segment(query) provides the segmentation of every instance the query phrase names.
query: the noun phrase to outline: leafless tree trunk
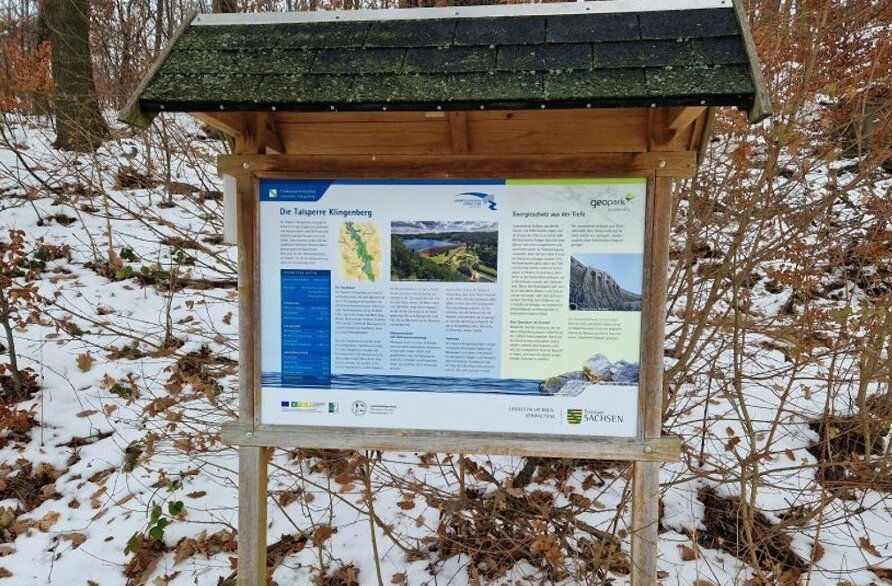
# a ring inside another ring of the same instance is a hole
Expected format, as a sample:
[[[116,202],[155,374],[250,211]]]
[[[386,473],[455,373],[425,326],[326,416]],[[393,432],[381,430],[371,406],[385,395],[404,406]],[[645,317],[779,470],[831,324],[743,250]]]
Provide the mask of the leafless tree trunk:
[[[230,13],[239,12],[239,9],[237,0],[213,0],[212,8],[215,13]]]
[[[47,0],[47,12],[52,50],[52,74],[54,82],[54,107],[57,136],[55,146],[60,149],[84,152],[94,150],[109,136],[109,129],[100,111],[96,93],[89,40],[89,19],[90,5],[89,0]]]

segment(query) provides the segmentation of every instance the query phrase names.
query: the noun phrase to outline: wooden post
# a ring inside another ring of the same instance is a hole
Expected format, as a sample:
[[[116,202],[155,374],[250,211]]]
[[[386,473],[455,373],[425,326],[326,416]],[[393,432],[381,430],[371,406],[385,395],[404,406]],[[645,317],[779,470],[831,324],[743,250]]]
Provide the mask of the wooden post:
[[[257,377],[259,346],[257,336],[259,296],[258,285],[257,199],[253,179],[249,173],[244,172],[237,176],[239,277],[239,363],[239,422],[254,427],[259,423],[259,411],[257,407]],[[264,586],[266,582],[267,461],[267,449],[255,446],[239,446],[239,455],[238,586]]]
[[[671,178],[652,176],[649,207],[651,212],[647,227],[651,247],[646,252],[646,285],[643,309],[640,392],[643,399],[640,411],[641,420],[639,426],[644,439],[661,437],[662,411],[663,361],[668,273],[668,255],[672,208]],[[654,586],[657,582],[658,525],[659,521],[659,462],[637,462],[633,464],[632,494],[632,586]]]
[[[259,285],[258,196],[253,176],[246,168],[236,171],[238,221],[239,311],[239,422],[255,428],[260,422],[259,397],[258,389],[260,364],[259,331]],[[267,582],[266,552],[268,448],[242,445],[239,449],[238,571],[238,586],[265,586]],[[244,154],[255,154],[265,147],[258,139],[256,126],[247,120],[242,135],[236,139],[237,152]]]

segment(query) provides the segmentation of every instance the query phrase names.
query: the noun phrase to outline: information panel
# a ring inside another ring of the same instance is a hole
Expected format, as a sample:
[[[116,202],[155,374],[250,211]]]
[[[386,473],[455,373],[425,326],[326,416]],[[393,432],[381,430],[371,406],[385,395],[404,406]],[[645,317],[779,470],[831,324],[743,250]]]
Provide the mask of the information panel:
[[[636,436],[646,190],[644,178],[555,180],[261,180],[260,187],[262,422],[266,424],[478,431],[630,437]]]

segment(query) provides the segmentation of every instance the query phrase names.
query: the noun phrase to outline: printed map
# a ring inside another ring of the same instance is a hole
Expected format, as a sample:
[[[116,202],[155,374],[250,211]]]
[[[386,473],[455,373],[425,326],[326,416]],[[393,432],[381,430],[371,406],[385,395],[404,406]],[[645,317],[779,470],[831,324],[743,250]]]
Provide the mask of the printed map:
[[[374,282],[380,278],[381,252],[380,241],[376,225],[371,222],[358,222],[346,221],[342,225],[338,235],[338,243],[340,276],[342,280],[355,281],[367,281]]]

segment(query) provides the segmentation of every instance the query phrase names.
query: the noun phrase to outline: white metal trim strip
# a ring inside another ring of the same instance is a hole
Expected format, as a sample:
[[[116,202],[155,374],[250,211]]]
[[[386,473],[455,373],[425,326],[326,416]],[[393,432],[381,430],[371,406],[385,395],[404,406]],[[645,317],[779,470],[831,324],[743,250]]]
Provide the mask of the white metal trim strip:
[[[364,10],[344,11],[318,11],[267,13],[199,14],[192,23],[192,26],[255,25],[323,22],[378,21],[397,20],[416,20],[518,16],[540,16],[572,14],[647,12],[704,9],[732,9],[731,0],[603,0],[599,1],[551,3],[428,8]]]

